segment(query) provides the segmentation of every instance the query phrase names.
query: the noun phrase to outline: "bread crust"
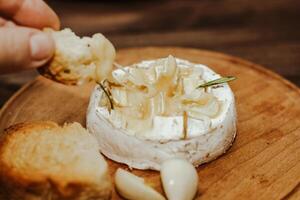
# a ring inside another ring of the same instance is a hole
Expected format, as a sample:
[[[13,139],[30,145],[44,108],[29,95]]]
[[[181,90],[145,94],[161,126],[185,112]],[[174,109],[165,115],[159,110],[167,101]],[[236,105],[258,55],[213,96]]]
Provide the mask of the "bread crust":
[[[31,131],[37,131],[59,127],[56,123],[49,121],[42,121],[38,122],[23,123],[14,125],[5,130],[3,134],[0,135],[0,199],[7,200],[46,200],[68,200],[75,199],[73,200],[100,199],[110,199],[111,197],[112,186],[109,174],[105,173],[101,179],[102,181],[97,180],[93,183],[75,180],[76,181],[70,181],[66,183],[63,179],[59,180],[54,180],[50,177],[44,176],[36,177],[35,174],[33,179],[27,176],[23,176],[21,170],[18,171],[3,159],[3,154],[7,149],[7,145],[14,136],[15,138],[19,134],[30,134]],[[9,158],[13,160],[18,158]]]
[[[79,77],[75,75],[74,75],[64,72],[63,68],[62,68],[58,65],[51,65],[51,67],[50,64],[38,68],[38,72],[43,76],[47,78],[63,84],[68,85],[77,85]]]

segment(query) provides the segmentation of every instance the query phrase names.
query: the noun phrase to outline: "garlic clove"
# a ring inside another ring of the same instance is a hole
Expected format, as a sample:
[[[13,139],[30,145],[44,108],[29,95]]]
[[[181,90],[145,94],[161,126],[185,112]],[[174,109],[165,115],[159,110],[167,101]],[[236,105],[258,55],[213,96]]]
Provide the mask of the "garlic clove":
[[[164,190],[168,199],[171,200],[192,200],[195,195],[197,191],[198,183],[198,175],[196,170],[192,164],[187,161],[183,159],[177,158],[173,159],[171,159],[166,161],[162,164],[160,174],[161,172],[161,178]]]
[[[217,117],[219,112],[221,108],[220,109],[220,104],[216,98],[215,97],[211,97],[205,105],[191,106],[188,108],[186,109],[189,111],[193,111],[191,112],[198,113],[200,115],[205,115],[211,118],[213,118]],[[201,102],[201,100],[197,101],[200,102]]]
[[[110,41],[101,34],[94,34],[91,40],[90,46],[93,57],[100,58],[98,63],[96,63],[96,67],[95,71],[96,75],[96,79],[99,81],[105,79],[111,80],[112,78],[111,73],[113,70],[113,63],[115,59],[116,55],[116,52],[114,47]]]
[[[145,85],[144,70],[139,68],[131,68],[130,71],[130,75],[128,77],[131,82],[135,85],[138,86]]]
[[[126,89],[122,88],[113,88],[109,91],[111,91],[112,97],[115,103],[120,106],[126,106],[128,105],[127,94]]]
[[[155,68],[155,66],[151,67],[149,67],[144,74],[145,74],[145,78],[144,76],[146,84],[151,85],[151,84],[155,84],[155,83],[157,80],[157,76]]]
[[[165,71],[166,71],[165,75],[171,77],[173,77],[176,72],[177,66],[176,59],[171,55],[169,55],[165,62]]]
[[[130,200],[142,200],[140,199],[147,200],[165,200],[165,198],[159,193],[149,186],[146,185],[143,178],[141,178],[127,171],[120,168],[116,171],[115,176],[115,182],[116,188],[119,194],[123,197]]]
[[[202,91],[196,88],[198,87],[196,86],[200,85],[204,83],[204,81],[199,79],[198,77],[194,76],[188,76],[190,77],[183,78],[183,88],[184,94],[192,94],[198,91]]]

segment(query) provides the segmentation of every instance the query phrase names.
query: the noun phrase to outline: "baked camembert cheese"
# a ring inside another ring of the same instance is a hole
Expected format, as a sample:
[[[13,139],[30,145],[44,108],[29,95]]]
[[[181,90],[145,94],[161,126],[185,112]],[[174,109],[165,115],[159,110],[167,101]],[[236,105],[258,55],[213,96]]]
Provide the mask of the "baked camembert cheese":
[[[224,83],[214,87],[199,88],[198,86],[209,81],[220,78],[220,75],[203,65],[176,58],[171,55],[166,58],[146,61],[126,67],[117,69],[112,72],[112,81],[105,81],[96,87],[90,99],[87,117],[87,129],[96,136],[102,153],[113,160],[119,162],[124,163],[133,168],[159,170],[162,162],[173,157],[180,157],[188,160],[196,166],[202,163],[210,161],[225,152],[231,145],[236,133],[236,117],[234,96],[228,84]]]

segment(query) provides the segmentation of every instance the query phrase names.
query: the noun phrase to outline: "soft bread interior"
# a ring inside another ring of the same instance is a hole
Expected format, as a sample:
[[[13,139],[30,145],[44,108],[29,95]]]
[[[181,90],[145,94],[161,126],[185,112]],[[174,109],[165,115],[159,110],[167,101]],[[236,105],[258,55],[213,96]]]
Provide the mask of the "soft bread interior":
[[[13,176],[8,178],[15,178],[27,183],[34,182],[36,183],[49,181],[57,186],[58,190],[63,190],[67,185],[74,184],[86,185],[86,187],[96,187],[95,190],[108,189],[111,187],[108,175],[108,167],[106,162],[99,152],[97,143],[93,136],[88,133],[79,123],[67,124],[62,127],[52,122],[43,122],[39,123],[21,125],[13,130],[8,131],[4,138],[0,152],[0,172],[8,176]]]
[[[114,60],[116,55],[115,49],[111,42],[100,33],[95,34],[91,37],[83,37],[81,38],[75,35],[70,29],[65,29],[60,31],[56,31],[49,29],[44,30],[52,36],[56,45],[55,55],[48,65],[40,69],[40,72],[47,77],[66,84],[81,84],[92,80],[99,81],[105,78],[110,78]]]

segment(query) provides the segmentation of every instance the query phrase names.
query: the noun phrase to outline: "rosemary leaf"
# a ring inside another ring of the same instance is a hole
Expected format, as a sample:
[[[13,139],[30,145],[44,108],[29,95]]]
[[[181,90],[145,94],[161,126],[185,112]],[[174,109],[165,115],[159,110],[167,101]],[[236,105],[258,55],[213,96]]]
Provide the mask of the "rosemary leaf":
[[[111,97],[111,93],[108,91],[107,90],[103,84],[99,82],[96,83],[101,87],[101,88],[106,96],[108,100],[110,105],[109,110],[110,113],[114,108],[113,101]]]
[[[200,85],[196,88],[198,89],[199,88],[205,88],[207,87],[216,85],[232,81],[236,79],[236,77],[232,76],[225,76],[227,77],[222,77],[208,82]]]

